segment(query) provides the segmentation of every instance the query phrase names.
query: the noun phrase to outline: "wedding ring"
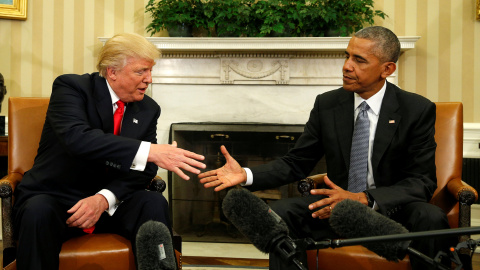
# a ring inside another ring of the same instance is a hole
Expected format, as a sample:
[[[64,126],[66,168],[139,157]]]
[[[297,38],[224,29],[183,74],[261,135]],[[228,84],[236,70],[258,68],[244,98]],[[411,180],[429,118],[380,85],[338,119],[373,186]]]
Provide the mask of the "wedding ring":
[[[329,207],[330,213],[332,210],[332,208],[330,204]]]

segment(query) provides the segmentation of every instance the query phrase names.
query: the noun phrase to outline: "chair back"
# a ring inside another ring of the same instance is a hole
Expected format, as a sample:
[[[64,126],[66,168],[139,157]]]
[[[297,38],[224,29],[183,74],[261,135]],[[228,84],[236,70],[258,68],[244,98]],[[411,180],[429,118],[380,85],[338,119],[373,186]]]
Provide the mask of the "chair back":
[[[9,142],[8,147],[8,169],[9,173],[18,173],[22,175],[28,170],[32,168],[37,151],[46,116],[46,112],[49,104],[49,98],[14,97],[9,97],[8,124],[8,138]]]
[[[463,106],[461,102],[436,102],[436,110],[435,139],[437,144],[436,155],[437,189],[432,198],[431,202],[445,210],[449,219],[450,227],[458,227],[458,219],[459,211],[457,202],[449,193],[447,189],[447,183],[453,179],[462,179],[463,151]]]

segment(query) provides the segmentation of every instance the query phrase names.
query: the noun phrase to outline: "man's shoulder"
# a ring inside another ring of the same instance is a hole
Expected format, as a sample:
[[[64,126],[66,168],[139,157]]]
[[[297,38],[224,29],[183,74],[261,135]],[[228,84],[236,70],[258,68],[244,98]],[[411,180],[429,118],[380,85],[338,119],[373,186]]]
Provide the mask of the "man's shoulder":
[[[317,95],[316,100],[319,104],[322,104],[322,106],[328,105],[330,104],[331,106],[336,105],[340,102],[344,101],[353,96],[353,93],[345,90],[341,87],[336,89],[327,91],[323,93]]]
[[[96,73],[74,74],[66,74],[60,75],[55,79],[54,84],[59,83],[63,83],[76,85],[83,86],[92,86],[98,83],[105,83],[106,86],[105,80],[104,78],[100,76],[98,72],[94,72]]]
[[[98,72],[93,72],[95,73],[76,74],[63,74],[58,76],[57,79],[62,79],[79,80],[90,80],[103,79],[104,81],[104,78],[100,76]]]
[[[419,94],[402,89],[399,87],[391,83],[388,83],[388,87],[387,90],[389,89],[392,91],[394,91],[398,101],[401,105],[433,105],[434,103],[427,98]]]
[[[140,101],[134,102],[142,109],[155,110],[159,110],[160,108],[160,107],[156,101],[148,95],[144,95],[144,98]]]

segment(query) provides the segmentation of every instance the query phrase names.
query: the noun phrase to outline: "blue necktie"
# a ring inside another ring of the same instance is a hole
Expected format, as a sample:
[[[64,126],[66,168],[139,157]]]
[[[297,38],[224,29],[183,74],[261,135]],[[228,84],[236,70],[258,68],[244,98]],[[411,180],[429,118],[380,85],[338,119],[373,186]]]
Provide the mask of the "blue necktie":
[[[364,101],[359,105],[360,110],[357,117],[354,128],[350,158],[349,178],[348,187],[348,191],[356,193],[361,192],[367,189],[368,154],[369,144],[369,132],[370,124],[367,112],[369,108],[368,104]]]

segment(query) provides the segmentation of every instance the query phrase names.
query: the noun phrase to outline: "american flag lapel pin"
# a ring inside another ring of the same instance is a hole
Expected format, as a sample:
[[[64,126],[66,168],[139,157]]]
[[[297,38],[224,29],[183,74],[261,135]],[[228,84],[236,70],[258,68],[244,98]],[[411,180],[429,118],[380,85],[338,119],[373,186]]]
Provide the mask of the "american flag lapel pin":
[[[138,120],[134,118],[133,119],[133,123],[138,124]]]
[[[389,124],[394,124],[395,122],[395,120],[389,120]]]

